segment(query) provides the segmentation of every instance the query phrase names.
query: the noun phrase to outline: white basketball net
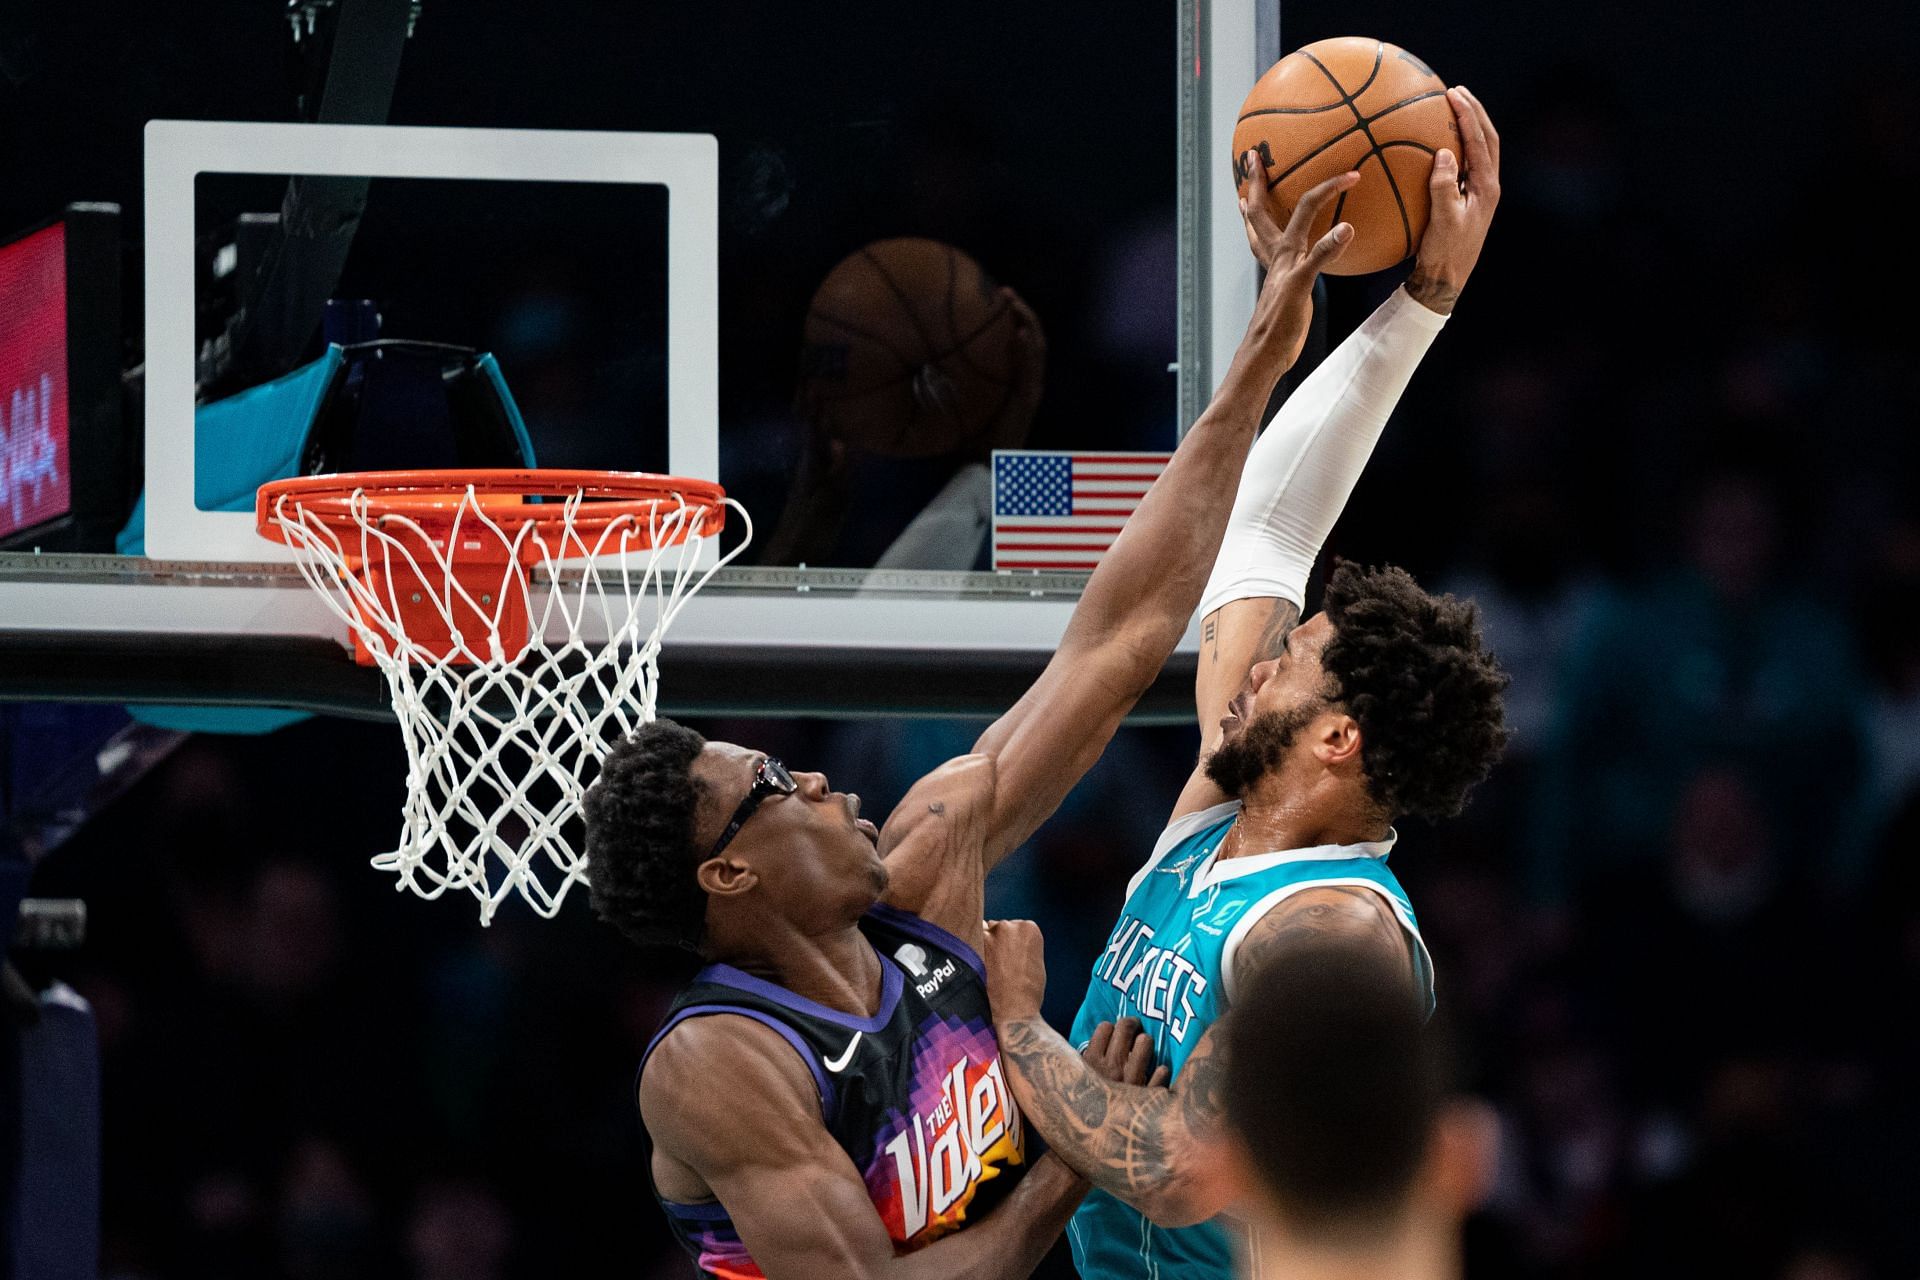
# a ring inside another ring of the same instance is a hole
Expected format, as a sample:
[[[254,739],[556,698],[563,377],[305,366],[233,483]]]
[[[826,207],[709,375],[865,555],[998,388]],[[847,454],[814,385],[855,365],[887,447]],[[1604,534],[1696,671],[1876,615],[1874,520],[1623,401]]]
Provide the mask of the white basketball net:
[[[408,757],[408,792],[399,847],[372,859],[373,867],[396,874],[397,887],[431,900],[453,889],[475,895],[484,925],[515,890],[543,917],[553,917],[573,884],[584,882],[585,853],[572,847],[566,825],[578,817],[585,789],[613,744],[655,716],[661,637],[689,598],[746,544],[699,568],[703,506],[659,504],[651,516],[618,518],[587,540],[574,526],[584,500],[578,492],[565,500],[561,529],[543,529],[531,519],[510,528],[490,518],[468,487],[444,544],[405,515],[375,511],[365,491],[355,490],[349,504],[359,532],[344,538],[292,497],[281,497],[272,514],[304,578],[369,651],[386,679]],[[476,539],[496,539],[509,561],[493,591],[464,588],[451,573],[446,547],[473,545]],[[406,590],[416,611],[427,603],[454,634],[453,652],[442,658],[408,637],[398,592]],[[503,651],[499,623],[516,597],[530,620],[528,646],[517,656]],[[384,568],[376,589],[350,565]],[[537,554],[530,572],[517,569],[529,547]],[[729,507],[752,529],[744,509],[727,498]]]

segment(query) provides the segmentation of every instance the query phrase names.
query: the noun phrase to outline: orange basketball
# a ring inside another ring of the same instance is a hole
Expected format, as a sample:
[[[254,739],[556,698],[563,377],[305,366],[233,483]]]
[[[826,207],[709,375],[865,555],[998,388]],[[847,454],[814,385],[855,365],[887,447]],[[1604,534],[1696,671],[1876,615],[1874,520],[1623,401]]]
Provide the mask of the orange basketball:
[[[1434,153],[1443,147],[1460,156],[1458,127],[1442,80],[1417,57],[1392,44],[1368,38],[1345,37],[1314,42],[1285,57],[1260,78],[1244,101],[1234,134],[1232,162],[1237,187],[1246,179],[1244,153],[1257,147],[1268,167],[1268,178],[1288,213],[1303,194],[1320,181],[1356,169],[1362,177],[1311,229],[1316,239],[1340,220],[1353,225],[1356,237],[1328,273],[1358,275],[1387,268],[1413,255],[1428,224],[1429,181]]]
[[[983,439],[1013,395],[1015,318],[1007,297],[972,258],[950,245],[928,239],[904,238],[872,243],[837,264],[816,291],[806,316],[802,349],[800,397],[804,411],[829,435],[862,449],[892,457],[925,457],[953,452]]]

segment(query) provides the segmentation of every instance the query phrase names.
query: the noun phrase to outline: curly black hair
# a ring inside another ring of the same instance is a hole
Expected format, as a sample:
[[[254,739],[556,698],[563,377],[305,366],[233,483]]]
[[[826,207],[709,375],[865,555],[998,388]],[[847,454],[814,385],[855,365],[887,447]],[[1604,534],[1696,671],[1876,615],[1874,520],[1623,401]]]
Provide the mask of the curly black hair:
[[[706,743],[701,734],[664,718],[644,725],[614,746],[584,798],[587,857],[586,873],[596,914],[636,943],[698,950],[703,939],[706,898],[695,877],[699,859],[693,845],[695,815],[706,786],[692,774],[692,766]]]
[[[1510,679],[1483,644],[1476,605],[1449,595],[1429,596],[1405,570],[1392,566],[1365,568],[1343,562],[1334,569],[1326,588],[1323,607],[1334,632],[1320,657],[1337,700],[1360,725],[1369,797],[1392,817],[1443,818],[1459,814],[1472,788],[1487,777],[1508,741],[1502,697]]]

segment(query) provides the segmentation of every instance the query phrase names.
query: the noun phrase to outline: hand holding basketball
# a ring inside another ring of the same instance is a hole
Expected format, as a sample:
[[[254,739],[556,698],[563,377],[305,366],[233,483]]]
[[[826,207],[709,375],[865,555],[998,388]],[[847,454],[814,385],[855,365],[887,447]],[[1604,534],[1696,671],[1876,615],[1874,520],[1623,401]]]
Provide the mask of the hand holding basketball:
[[[1279,265],[1295,265],[1300,254],[1309,252],[1321,254],[1313,274],[1332,261],[1352,238],[1352,226],[1341,221],[1311,246],[1306,243],[1310,228],[1327,201],[1359,182],[1357,171],[1335,175],[1311,188],[1288,217],[1276,192],[1266,182],[1266,165],[1258,150],[1249,150],[1244,157],[1250,175],[1258,175],[1258,180],[1243,184],[1239,207],[1252,252],[1262,268],[1272,274]]]
[[[1353,239],[1354,227],[1341,221],[1316,239],[1310,239],[1312,227],[1331,202],[1360,181],[1357,172],[1342,173],[1319,182],[1301,197],[1282,227],[1279,215],[1280,198],[1267,182],[1264,160],[1257,151],[1248,151],[1245,160],[1254,179],[1244,184],[1240,205],[1252,251],[1266,273],[1256,311],[1256,330],[1264,317],[1273,324],[1271,332],[1284,347],[1289,368],[1303,347],[1311,318],[1313,286],[1318,275],[1338,259]]]
[[[1465,164],[1464,177],[1452,152],[1443,148],[1436,153],[1429,185],[1431,218],[1420,245],[1414,270],[1405,287],[1411,295],[1436,312],[1449,314],[1481,251],[1500,195],[1500,139],[1484,106],[1465,87],[1454,87],[1446,94],[1457,118]]]

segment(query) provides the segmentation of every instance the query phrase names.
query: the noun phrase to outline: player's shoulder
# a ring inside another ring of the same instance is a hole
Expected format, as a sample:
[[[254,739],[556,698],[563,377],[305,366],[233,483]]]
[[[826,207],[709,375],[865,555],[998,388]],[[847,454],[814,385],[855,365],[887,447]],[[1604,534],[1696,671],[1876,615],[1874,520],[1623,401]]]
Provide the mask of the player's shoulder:
[[[1364,884],[1308,882],[1282,900],[1266,915],[1265,922],[1274,930],[1297,929],[1315,930],[1334,935],[1376,931],[1386,928],[1398,929],[1398,920],[1386,895],[1385,886],[1369,882]]]
[[[1381,957],[1412,964],[1403,926],[1383,887],[1369,882],[1330,883],[1310,882],[1274,894],[1272,903],[1249,917],[1224,955],[1229,987],[1239,986],[1246,975],[1256,973],[1280,957],[1322,947],[1377,949]]]
[[[1222,827],[1239,814],[1241,806],[1238,800],[1226,798],[1206,806],[1175,813],[1155,841],[1154,852],[1159,854],[1206,832]]]
[[[716,1012],[683,1019],[670,1027],[650,1049],[641,1069],[638,1090],[640,1107],[649,1132],[670,1131],[722,1122],[723,1127],[747,1129],[752,1112],[797,1109],[819,1116],[819,1101],[810,1068],[794,1045],[774,1029],[748,1015]]]
[[[1125,895],[1130,898],[1175,851],[1198,842],[1204,844],[1211,835],[1223,833],[1240,811],[1239,801],[1230,799],[1201,809],[1176,815],[1158,835],[1148,857],[1130,880]]]
[[[745,1016],[717,1013],[684,1020],[670,1029],[654,1047],[644,1064],[638,1088],[641,1117],[656,1150],[708,1179],[741,1170],[810,1159],[832,1144],[809,1068],[777,1032]]]

